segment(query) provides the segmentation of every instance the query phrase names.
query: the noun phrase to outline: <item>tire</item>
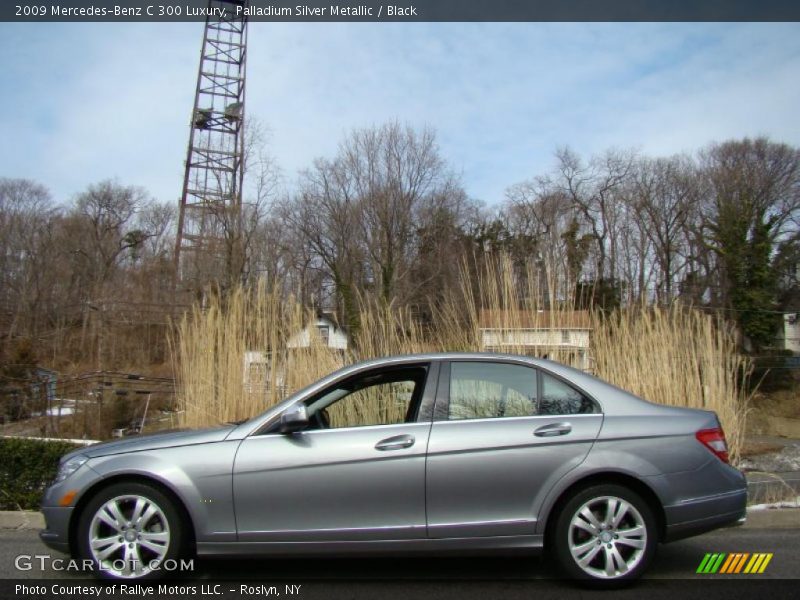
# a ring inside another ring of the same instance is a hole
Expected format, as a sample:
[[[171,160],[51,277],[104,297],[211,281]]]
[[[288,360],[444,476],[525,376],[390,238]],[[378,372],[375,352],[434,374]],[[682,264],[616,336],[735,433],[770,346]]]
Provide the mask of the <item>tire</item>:
[[[168,560],[172,561],[184,557],[187,537],[184,522],[173,500],[156,487],[145,483],[121,482],[100,490],[84,507],[78,521],[77,532],[77,547],[81,558],[92,561],[94,573],[104,579],[142,580],[159,578],[169,573],[159,568]]]
[[[567,577],[578,580],[596,587],[612,587],[636,580],[643,574],[655,554],[658,536],[655,517],[649,506],[639,495],[627,488],[617,484],[603,484],[586,488],[578,492],[567,501],[557,518],[553,532],[552,548],[559,566]]]

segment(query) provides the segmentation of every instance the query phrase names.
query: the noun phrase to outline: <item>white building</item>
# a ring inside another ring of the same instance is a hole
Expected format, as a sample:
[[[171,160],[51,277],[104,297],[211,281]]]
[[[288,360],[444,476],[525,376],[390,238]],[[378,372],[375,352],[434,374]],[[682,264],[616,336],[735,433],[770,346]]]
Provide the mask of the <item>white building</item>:
[[[521,353],[534,357],[558,360],[583,370],[592,370],[590,351],[591,318],[589,311],[503,311],[481,310],[479,326],[483,348],[487,351]]]
[[[800,314],[795,312],[793,313],[785,313],[783,316],[783,325],[777,337],[777,344],[780,349],[788,350],[795,354],[800,354],[800,318]]]
[[[319,343],[335,351],[343,353],[348,349],[349,339],[346,333],[330,316],[320,315],[306,326],[303,330],[292,336],[287,343],[287,348],[292,349],[309,348],[313,342]],[[272,358],[269,352],[259,351],[246,351],[243,358],[243,377],[245,392],[268,391],[272,384]],[[284,365],[276,367],[274,386],[283,387],[284,383]]]
[[[272,385],[271,378],[271,358],[269,353],[261,351],[245,351],[243,359],[243,378],[244,390],[249,393],[260,391],[268,391]],[[275,385],[279,387],[283,387],[283,379],[282,374],[278,374]]]
[[[306,348],[312,346],[312,340],[315,334],[318,336],[322,344],[330,348],[343,351],[348,348],[349,339],[345,331],[335,323],[333,319],[323,314],[317,317],[316,320],[310,323],[300,332],[291,337],[287,344],[288,348]]]

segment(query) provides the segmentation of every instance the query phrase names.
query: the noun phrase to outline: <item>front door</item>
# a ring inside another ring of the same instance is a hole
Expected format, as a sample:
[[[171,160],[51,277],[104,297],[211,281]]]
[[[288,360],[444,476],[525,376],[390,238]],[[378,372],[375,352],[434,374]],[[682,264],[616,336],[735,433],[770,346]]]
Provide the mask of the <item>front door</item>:
[[[427,381],[428,364],[416,364],[368,371],[333,385],[305,401],[311,424],[309,429],[291,434],[270,431],[248,437],[241,443],[234,465],[233,484],[237,527],[240,541],[350,541],[424,538],[426,533],[425,504],[425,455],[431,421],[417,422],[417,409]]]

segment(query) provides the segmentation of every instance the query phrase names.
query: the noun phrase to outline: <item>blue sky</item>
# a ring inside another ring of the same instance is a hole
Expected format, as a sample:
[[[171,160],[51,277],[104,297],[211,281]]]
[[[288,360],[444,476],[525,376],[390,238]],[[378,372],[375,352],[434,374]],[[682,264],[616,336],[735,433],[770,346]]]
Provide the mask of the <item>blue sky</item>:
[[[721,24],[375,23],[256,23],[250,24],[247,109],[271,130],[270,146],[290,188],[298,172],[318,156],[332,156],[347,131],[392,120],[436,128],[442,155],[462,178],[469,195],[491,204],[502,200],[506,187],[550,170],[555,148],[566,144],[585,156],[612,147],[634,147],[655,156],[695,150],[711,141],[759,135],[800,146],[800,24]],[[0,24],[2,92],[0,96],[0,176],[32,178],[48,186],[57,201],[66,201],[89,184],[108,177],[143,186],[158,200],[178,202],[202,31],[201,23],[88,23],[4,24]]]

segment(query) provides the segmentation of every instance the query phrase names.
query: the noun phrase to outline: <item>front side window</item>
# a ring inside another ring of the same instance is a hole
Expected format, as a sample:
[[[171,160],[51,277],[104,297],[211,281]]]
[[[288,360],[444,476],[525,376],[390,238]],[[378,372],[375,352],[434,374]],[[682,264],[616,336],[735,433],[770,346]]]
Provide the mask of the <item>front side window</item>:
[[[450,394],[448,414],[448,420],[518,417],[522,417],[535,415],[537,410],[537,372],[532,368],[512,364],[477,362],[452,362],[450,369]]]
[[[419,366],[367,373],[332,387],[308,402],[307,409],[313,428],[321,429],[400,424],[414,419],[415,411],[425,383],[426,368]]]

